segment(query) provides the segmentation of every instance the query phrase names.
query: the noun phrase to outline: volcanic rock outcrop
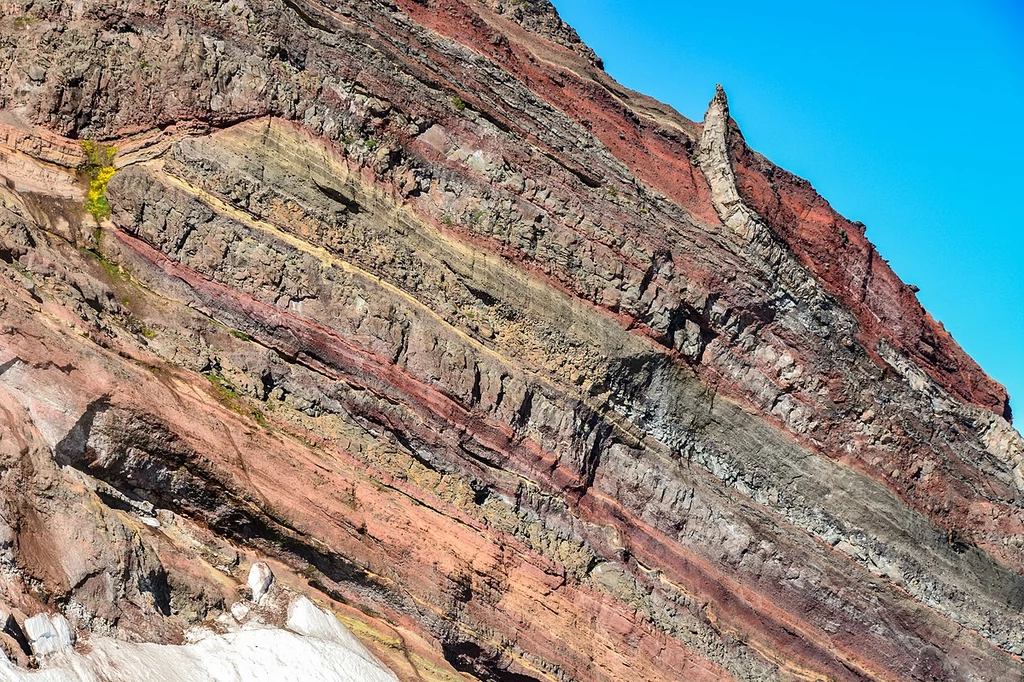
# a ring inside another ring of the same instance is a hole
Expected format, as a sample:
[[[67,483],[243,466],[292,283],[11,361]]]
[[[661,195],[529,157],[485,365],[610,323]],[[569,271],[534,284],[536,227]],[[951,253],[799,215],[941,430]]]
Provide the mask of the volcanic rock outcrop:
[[[838,216],[812,188],[748,148],[719,89],[700,124],[614,82],[546,0],[78,0],[0,4],[0,612],[8,668],[39,663],[23,625],[41,614],[70,623],[75,657],[126,647],[166,664],[166,649],[244,617],[278,589],[305,595],[330,609],[349,630],[323,625],[287,636],[354,636],[402,680],[962,680],[1019,682],[1024,674],[1024,441],[1010,425],[1007,394],[964,353],[865,239],[862,226]]]

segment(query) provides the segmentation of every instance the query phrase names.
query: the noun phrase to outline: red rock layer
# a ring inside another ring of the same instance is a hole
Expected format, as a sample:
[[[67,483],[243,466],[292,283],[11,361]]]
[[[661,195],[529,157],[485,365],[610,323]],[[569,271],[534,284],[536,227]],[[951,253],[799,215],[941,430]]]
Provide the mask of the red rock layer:
[[[610,88],[613,82],[592,64],[560,46],[539,40],[507,19],[482,11],[476,4],[452,0],[424,4],[411,0],[400,0],[399,6],[420,24],[473,49],[501,64],[511,76],[518,79],[544,101],[579,122],[633,173],[650,187],[661,191],[700,220],[710,224],[718,223],[705,179],[692,163],[683,144],[685,133],[664,128],[649,119],[638,116],[630,99],[647,99],[618,87]],[[490,102],[478,99],[477,93],[487,87],[473,88],[471,71],[460,94],[465,102],[476,105],[483,111],[489,110]],[[586,178],[590,183],[618,185],[624,178],[598,176]],[[572,163],[571,149],[551,149],[553,154]],[[518,128],[515,118],[511,117],[502,122],[514,130]],[[588,175],[593,170],[585,168],[580,171]],[[458,74],[458,67],[452,63],[453,72]]]
[[[749,152],[729,122],[724,93],[715,98],[703,127],[613,82],[543,2],[253,0],[237,5],[178,0],[163,5],[133,0],[120,6],[56,4],[14,28],[3,59],[0,176],[0,396],[0,488],[18,503],[5,506],[0,558],[19,580],[0,583],[0,602],[65,610],[83,633],[107,627],[130,637],[167,640],[228,610],[246,561],[268,557],[284,579],[333,603],[403,679],[560,680],[1019,680],[1024,649],[1024,444],[1002,418],[1006,398],[933,323],[862,238],[803,184]],[[83,212],[75,135],[113,139],[119,168],[107,189],[113,215],[97,231]],[[136,518],[156,508],[173,521],[154,529]]]
[[[842,304],[856,314],[861,326],[861,341],[867,349],[875,349],[883,339],[909,356],[939,384],[961,399],[1011,419],[1009,400],[1005,388],[985,374],[975,361],[964,352],[942,325],[938,324],[919,303],[913,290],[902,282],[865,236],[864,228],[841,216],[805,181],[772,164],[748,148],[736,129],[731,150],[741,196],[784,241],[806,268],[814,274]]]
[[[781,237],[802,263],[859,318],[866,347],[874,348],[883,337],[914,358],[939,383],[959,397],[1010,419],[1009,404],[1005,389],[989,377],[922,308],[910,288],[902,282],[864,236],[863,230],[834,211],[806,182],[771,164],[748,148],[736,130],[732,151],[742,197]],[[718,223],[705,179],[689,160],[685,134],[660,126],[635,112],[621,90],[614,92],[589,64],[559,52],[556,46],[539,47],[508,22],[487,16],[463,2],[423,3],[404,0],[401,7],[419,22],[506,65],[507,70],[551,104],[582,123],[624,164],[649,186],[663,192],[696,217],[710,224]],[[460,93],[467,102],[474,102],[474,87]]]

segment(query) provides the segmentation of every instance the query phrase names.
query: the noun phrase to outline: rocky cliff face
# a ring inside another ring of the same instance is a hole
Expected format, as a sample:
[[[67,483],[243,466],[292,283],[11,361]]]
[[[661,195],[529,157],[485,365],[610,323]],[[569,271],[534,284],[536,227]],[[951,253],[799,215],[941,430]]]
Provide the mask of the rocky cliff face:
[[[324,603],[401,680],[1014,680],[1024,676],[1024,442],[1010,426],[1007,397],[928,314],[862,235],[808,186],[747,147],[719,90],[700,124],[617,84],[545,0],[236,0],[51,0],[0,6],[0,490],[0,646],[21,666],[33,662],[25,618],[60,612],[77,636],[80,650],[110,651],[113,641],[171,643],[240,618],[251,564],[266,561],[284,588]],[[84,208],[105,146],[116,149],[98,223]]]

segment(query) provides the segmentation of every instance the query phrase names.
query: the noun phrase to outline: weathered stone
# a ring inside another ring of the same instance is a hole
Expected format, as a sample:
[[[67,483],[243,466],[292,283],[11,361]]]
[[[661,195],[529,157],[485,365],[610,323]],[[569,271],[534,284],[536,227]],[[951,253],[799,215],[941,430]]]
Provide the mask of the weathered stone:
[[[701,125],[614,83],[546,1],[373,1],[129,2],[48,3],[2,33],[0,99],[0,524],[1,598],[31,613],[59,607],[82,634],[172,643],[199,622],[231,626],[282,607],[268,566],[334,610],[403,679],[717,680],[808,679],[1019,680],[1024,642],[1024,442],[1009,424],[1006,395],[933,322],[853,226],[829,211],[811,189],[747,149],[719,91]],[[83,138],[107,140],[118,149],[107,194],[113,213],[98,230],[84,211]],[[280,626],[335,637],[332,614],[301,600]],[[257,607],[237,601],[247,584]]]
[[[252,565],[248,575],[247,583],[252,593],[252,602],[260,603],[269,591],[274,580],[274,576],[268,565],[264,562],[257,562]]]
[[[61,614],[49,614],[41,613],[27,619],[24,624],[26,634],[29,640],[33,652],[37,657],[61,651],[72,646],[74,642],[74,634],[67,619]]]

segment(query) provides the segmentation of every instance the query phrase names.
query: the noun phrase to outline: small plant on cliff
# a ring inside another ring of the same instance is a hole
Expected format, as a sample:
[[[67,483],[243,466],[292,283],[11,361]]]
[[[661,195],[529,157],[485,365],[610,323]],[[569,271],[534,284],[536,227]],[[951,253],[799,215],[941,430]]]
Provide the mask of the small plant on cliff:
[[[233,337],[246,342],[253,342],[254,338],[248,334],[236,329],[228,329],[228,333]]]
[[[107,184],[115,172],[113,165],[116,148],[111,145],[106,145],[89,140],[82,140],[82,148],[86,155],[86,162],[83,168],[84,172],[89,179],[89,187],[84,208],[94,217],[97,222],[109,216],[111,211],[106,195]]]
[[[208,379],[215,395],[224,406],[243,417],[249,417],[260,426],[266,428],[270,424],[261,410],[250,407],[245,399],[228,381],[218,374],[210,372],[203,375]]]
[[[451,100],[452,104],[457,110],[461,112],[466,110],[467,105],[459,96],[454,96]]]

